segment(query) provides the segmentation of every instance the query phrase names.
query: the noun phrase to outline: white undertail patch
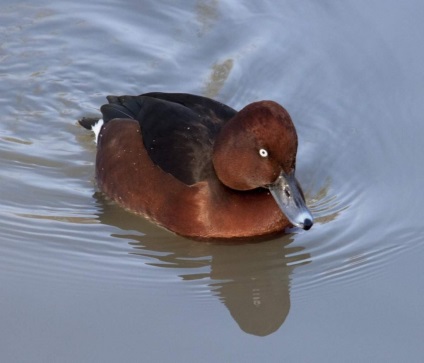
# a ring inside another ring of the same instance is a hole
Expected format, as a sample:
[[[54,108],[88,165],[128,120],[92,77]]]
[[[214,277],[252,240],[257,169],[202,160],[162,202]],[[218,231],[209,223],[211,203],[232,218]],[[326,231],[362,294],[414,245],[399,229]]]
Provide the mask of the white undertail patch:
[[[98,143],[98,139],[99,137],[100,131],[104,123],[103,119],[99,119],[92,127],[92,130],[95,134],[95,140],[96,144]]]

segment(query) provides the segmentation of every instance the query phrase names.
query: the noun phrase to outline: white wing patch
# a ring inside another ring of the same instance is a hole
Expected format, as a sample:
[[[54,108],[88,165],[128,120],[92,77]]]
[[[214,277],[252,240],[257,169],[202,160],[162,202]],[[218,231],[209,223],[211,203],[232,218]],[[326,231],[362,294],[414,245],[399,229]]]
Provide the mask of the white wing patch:
[[[95,134],[95,140],[96,144],[98,143],[98,139],[99,137],[100,131],[104,123],[103,119],[99,119],[99,121],[95,123],[92,127],[92,130]]]

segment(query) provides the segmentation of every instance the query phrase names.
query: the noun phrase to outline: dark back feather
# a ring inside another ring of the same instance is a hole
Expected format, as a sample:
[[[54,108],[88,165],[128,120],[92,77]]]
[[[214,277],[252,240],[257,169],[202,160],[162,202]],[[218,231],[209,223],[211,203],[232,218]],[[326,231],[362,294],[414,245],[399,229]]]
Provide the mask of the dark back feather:
[[[109,104],[101,106],[104,122],[117,118],[132,118],[139,122],[145,148],[153,162],[167,172],[186,184],[190,185],[209,178],[215,175],[212,163],[212,153],[214,141],[222,126],[236,114],[235,110],[221,103],[204,97],[187,94],[171,93],[150,93],[137,96],[108,96]]]

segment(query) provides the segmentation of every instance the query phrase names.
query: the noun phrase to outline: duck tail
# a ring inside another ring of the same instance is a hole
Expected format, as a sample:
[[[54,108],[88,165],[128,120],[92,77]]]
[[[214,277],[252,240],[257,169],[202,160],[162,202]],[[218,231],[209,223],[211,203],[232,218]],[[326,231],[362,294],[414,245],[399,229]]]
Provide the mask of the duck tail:
[[[100,117],[84,117],[80,119],[79,118],[78,122],[80,125],[89,130],[91,130],[100,119]]]
[[[95,141],[97,144],[100,131],[104,123],[103,119],[96,117],[98,118],[90,117],[83,117],[82,119],[78,120],[79,124],[85,128],[94,132],[95,136]]]

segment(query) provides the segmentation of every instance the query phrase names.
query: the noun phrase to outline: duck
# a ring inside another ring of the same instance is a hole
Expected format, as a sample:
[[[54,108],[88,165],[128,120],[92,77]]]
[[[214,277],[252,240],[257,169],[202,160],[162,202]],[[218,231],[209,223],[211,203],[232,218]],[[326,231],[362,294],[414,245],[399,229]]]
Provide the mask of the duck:
[[[283,234],[294,227],[298,229],[309,230],[313,224],[313,217],[306,204],[302,189],[295,176],[298,139],[295,127],[287,110],[275,101],[265,100],[250,103],[239,111],[211,98],[185,93],[150,92],[135,96],[107,96],[108,103],[100,107],[102,118],[83,118],[78,121],[85,128],[94,131],[97,148],[95,167],[95,176],[98,187],[107,197],[126,209],[178,235],[197,240],[249,240]]]

